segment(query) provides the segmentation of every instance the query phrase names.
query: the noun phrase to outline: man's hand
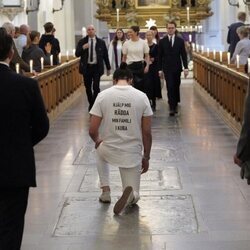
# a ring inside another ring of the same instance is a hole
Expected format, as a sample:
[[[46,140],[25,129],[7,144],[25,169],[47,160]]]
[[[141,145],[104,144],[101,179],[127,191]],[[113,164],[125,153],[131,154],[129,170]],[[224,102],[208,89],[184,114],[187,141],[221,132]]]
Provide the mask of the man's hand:
[[[189,70],[188,69],[184,69],[184,76],[186,79],[189,73]]]
[[[242,162],[237,156],[235,153],[234,158],[234,163],[238,165],[239,166],[241,166]]]
[[[104,140],[98,139],[95,143],[95,149],[97,149],[102,142]]]
[[[149,160],[147,160],[143,158],[142,161],[141,174],[146,173],[148,171],[149,165]]]
[[[164,75],[162,71],[160,71],[158,72],[160,79],[163,79],[164,77]]]
[[[144,69],[144,72],[145,74],[148,73],[149,69],[149,66],[148,63]]]
[[[90,44],[86,43],[81,47],[84,49],[88,49],[89,47],[89,45]]]

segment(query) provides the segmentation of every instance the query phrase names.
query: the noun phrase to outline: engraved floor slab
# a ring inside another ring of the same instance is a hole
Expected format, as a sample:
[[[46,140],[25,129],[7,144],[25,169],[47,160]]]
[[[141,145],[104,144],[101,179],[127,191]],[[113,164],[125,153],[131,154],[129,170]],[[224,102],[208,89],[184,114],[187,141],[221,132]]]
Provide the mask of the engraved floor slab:
[[[66,236],[109,235],[113,235],[116,237],[127,235],[132,235],[136,234],[141,235],[170,234],[176,234],[185,233],[192,234],[198,232],[198,226],[192,198],[190,195],[168,195],[164,196],[144,197],[139,201],[139,206],[135,206],[131,208],[127,208],[121,216],[113,216],[113,204],[109,205],[100,204],[96,199],[77,197],[79,198],[68,198],[64,203],[60,217],[54,232],[54,236]]]
[[[172,190],[178,190],[182,188],[178,171],[176,167],[167,167],[162,170],[150,170],[145,174],[141,175],[141,190],[145,191]],[[80,188],[80,192],[100,192],[98,180],[98,175],[96,169],[88,169],[85,175]],[[121,182],[119,170],[115,171],[110,171],[110,175],[111,185],[112,192],[121,192]]]

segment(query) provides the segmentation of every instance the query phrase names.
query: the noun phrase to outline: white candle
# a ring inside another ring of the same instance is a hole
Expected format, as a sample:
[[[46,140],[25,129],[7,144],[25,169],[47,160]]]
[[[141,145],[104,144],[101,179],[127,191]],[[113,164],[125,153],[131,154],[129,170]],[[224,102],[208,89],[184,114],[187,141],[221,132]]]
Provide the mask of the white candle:
[[[44,68],[44,58],[42,57],[40,58],[41,64],[41,70],[45,69]]]
[[[219,52],[220,57],[220,61],[222,64],[222,51]]]
[[[197,31],[197,26],[195,26],[195,31]]]
[[[185,26],[185,30],[187,33],[188,29],[188,26]]]
[[[199,52],[199,46],[200,45],[196,44],[196,51]]]
[[[59,63],[60,65],[62,60],[61,59],[61,53],[59,53],[58,56]]]
[[[29,61],[30,69],[30,73],[33,73],[33,60],[31,60]]]
[[[185,8],[187,9],[187,21],[189,24],[190,19],[189,14],[189,7]]]
[[[227,60],[229,66],[230,64],[230,52],[227,52]]]
[[[184,26],[181,26],[181,31],[184,32]]]
[[[66,58],[68,62],[69,60],[69,51],[67,49],[66,54]]]
[[[189,42],[192,42],[192,36],[193,35],[189,34]]]
[[[53,55],[51,55],[50,58],[50,65],[53,66]]]
[[[201,52],[203,55],[204,51],[204,45],[201,45]]]
[[[16,69],[16,73],[18,73],[19,75],[20,71],[20,67],[19,63],[16,63],[15,67]]]
[[[202,30],[202,25],[200,25],[199,27],[199,31],[201,34]]]
[[[192,43],[192,50],[195,51],[195,43]]]
[[[238,55],[236,55],[236,65],[237,69],[240,68],[240,64],[239,63],[240,56]]]
[[[75,55],[76,49],[73,49],[73,57],[77,57]]]
[[[215,61],[216,57],[216,52],[214,48],[213,53],[213,58]]]
[[[118,8],[116,9],[117,17],[116,15],[117,22],[118,24],[119,20],[119,9]]]
[[[210,50],[211,49],[207,48],[207,57],[209,57]]]
[[[190,32],[194,31],[193,30],[193,27],[191,25],[190,27]]]
[[[250,58],[248,58],[248,73],[250,73]]]

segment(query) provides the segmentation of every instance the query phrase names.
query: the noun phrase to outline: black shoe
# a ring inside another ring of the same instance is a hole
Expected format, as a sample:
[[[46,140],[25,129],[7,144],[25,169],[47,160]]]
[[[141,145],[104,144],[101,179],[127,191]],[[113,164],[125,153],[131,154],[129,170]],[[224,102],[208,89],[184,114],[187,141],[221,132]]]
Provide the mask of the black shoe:
[[[170,110],[169,115],[170,116],[175,116],[175,110]]]

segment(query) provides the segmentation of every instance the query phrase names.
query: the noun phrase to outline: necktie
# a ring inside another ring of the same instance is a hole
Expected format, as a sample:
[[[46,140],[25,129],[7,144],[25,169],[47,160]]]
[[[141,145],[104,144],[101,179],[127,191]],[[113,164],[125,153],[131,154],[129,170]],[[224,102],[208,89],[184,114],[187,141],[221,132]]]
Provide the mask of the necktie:
[[[93,62],[93,40],[91,37],[91,41],[90,52],[90,62]]]
[[[169,39],[170,45],[172,48],[173,46],[172,41],[172,37],[171,35]]]

